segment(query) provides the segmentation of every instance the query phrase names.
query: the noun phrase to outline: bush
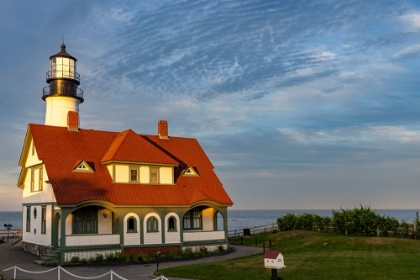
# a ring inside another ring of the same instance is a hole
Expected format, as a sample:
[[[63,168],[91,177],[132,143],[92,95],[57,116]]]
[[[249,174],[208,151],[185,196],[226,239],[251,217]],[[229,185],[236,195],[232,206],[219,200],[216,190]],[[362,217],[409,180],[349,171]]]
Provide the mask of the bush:
[[[225,251],[224,246],[220,245],[219,245],[217,249],[218,252],[220,253]]]
[[[207,247],[203,246],[202,245],[199,249],[199,254],[202,256],[204,256],[208,254],[208,251]]]
[[[184,256],[188,258],[193,256],[194,254],[193,250],[191,249],[193,248],[187,247],[185,249],[184,247],[183,256]]]
[[[122,252],[119,253],[118,252],[116,258],[117,262],[122,263],[126,262],[127,256],[128,258],[130,257],[126,254]]]
[[[102,264],[100,263],[104,263],[104,258],[102,254],[97,254],[94,260],[95,260],[95,263]]]
[[[299,225],[299,229],[308,230],[312,230],[315,221],[314,216],[313,214],[304,213],[304,214],[299,215],[298,218]]]
[[[168,254],[168,259],[174,259],[178,258],[180,254],[178,250],[179,249],[173,248],[171,249],[170,250]]]
[[[297,221],[297,218],[295,214],[291,213],[287,213],[284,216],[277,219],[278,226],[280,230],[285,231],[291,230],[295,229],[295,225]]]
[[[105,254],[105,260],[108,264],[109,263],[117,262],[117,256],[113,253],[109,253],[111,254]]]
[[[372,236],[376,235],[378,229],[383,222],[383,217],[376,213],[368,207],[363,207],[361,204],[360,209],[355,207],[353,210],[344,209],[340,212],[333,210],[333,218],[332,222],[335,228],[335,231],[339,232],[343,234],[350,234],[366,236]]]
[[[80,258],[77,256],[73,256],[70,261],[70,263],[75,264],[76,263],[80,263]]]

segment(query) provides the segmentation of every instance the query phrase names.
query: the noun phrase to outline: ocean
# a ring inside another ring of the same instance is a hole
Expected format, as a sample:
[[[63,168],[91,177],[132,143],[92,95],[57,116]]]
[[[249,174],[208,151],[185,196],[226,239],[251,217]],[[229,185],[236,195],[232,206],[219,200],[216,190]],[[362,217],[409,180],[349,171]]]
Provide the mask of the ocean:
[[[267,225],[276,222],[277,218],[281,217],[287,213],[292,213],[296,214],[309,213],[316,214],[322,216],[327,216],[332,217],[332,210],[228,210],[228,230],[248,228],[255,226]],[[400,221],[413,222],[416,218],[416,212],[420,212],[420,209],[402,210],[391,210],[384,209],[380,210],[373,210],[381,215],[393,217]],[[2,212],[0,210],[0,229],[4,229],[4,224],[12,224],[14,229],[22,229],[22,212],[18,211]]]

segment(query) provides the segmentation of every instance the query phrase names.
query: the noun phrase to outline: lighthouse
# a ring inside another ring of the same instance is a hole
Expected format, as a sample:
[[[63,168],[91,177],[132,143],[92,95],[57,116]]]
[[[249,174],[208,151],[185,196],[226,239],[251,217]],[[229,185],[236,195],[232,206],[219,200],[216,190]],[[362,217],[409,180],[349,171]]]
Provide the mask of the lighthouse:
[[[46,103],[45,125],[66,127],[68,124],[68,116],[69,112],[79,112],[79,104],[83,102],[83,90],[77,87],[80,85],[80,76],[76,71],[76,63],[77,59],[66,52],[66,47],[63,42],[61,46],[61,51],[54,55],[50,56],[50,69],[46,74],[46,82],[50,85],[43,88],[43,99]]]

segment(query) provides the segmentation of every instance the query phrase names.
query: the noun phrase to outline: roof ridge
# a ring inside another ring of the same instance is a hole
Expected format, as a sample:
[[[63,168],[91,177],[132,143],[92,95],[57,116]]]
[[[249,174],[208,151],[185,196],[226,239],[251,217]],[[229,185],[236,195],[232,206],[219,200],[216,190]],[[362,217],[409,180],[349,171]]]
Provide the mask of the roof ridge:
[[[135,134],[135,132],[134,131],[130,129],[127,129],[118,133],[105,154],[102,158],[101,161],[102,162],[109,160],[110,160],[115,157],[116,154],[120,148],[127,138],[128,134],[131,132]]]

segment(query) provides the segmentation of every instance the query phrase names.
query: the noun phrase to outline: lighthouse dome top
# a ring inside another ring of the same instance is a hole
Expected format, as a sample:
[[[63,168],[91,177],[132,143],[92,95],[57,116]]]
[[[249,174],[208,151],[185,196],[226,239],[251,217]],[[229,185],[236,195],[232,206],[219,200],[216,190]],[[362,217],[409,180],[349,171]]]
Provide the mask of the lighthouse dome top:
[[[56,54],[55,54],[51,56],[50,55],[50,59],[57,57],[64,57],[72,59],[75,61],[77,61],[77,59],[66,52],[66,46],[63,42],[63,44],[61,44],[61,51]]]

